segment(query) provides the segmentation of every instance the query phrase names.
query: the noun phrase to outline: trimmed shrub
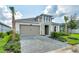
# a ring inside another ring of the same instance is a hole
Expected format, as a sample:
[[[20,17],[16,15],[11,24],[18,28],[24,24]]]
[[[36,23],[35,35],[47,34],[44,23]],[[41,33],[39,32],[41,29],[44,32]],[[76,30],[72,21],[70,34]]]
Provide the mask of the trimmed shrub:
[[[57,38],[61,35],[60,34],[56,32],[52,32],[50,37],[53,38]]]
[[[58,33],[62,36],[69,36],[69,33],[59,32]]]
[[[68,36],[69,34],[68,33],[58,32],[52,32],[51,34],[51,38],[57,38],[61,36]]]

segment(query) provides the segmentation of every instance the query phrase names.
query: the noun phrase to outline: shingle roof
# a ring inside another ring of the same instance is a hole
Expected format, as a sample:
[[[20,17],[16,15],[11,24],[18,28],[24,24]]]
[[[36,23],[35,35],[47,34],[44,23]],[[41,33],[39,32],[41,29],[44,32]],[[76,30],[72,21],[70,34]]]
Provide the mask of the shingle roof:
[[[34,22],[35,20],[35,18],[28,18],[24,19],[16,19],[16,22]]]

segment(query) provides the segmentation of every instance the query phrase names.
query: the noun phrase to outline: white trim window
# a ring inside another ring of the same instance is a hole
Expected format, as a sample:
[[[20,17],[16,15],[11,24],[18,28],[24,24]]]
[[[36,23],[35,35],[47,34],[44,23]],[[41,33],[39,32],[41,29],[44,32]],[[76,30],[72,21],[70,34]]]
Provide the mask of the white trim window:
[[[50,18],[48,16],[44,16],[44,22],[50,22]]]

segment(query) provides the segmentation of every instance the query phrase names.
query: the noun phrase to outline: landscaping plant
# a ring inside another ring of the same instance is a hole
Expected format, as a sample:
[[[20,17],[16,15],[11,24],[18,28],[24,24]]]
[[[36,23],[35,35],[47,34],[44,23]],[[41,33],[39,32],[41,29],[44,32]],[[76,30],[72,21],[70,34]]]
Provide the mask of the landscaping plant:
[[[20,48],[21,49],[20,45],[20,41],[19,34],[16,33],[16,37],[15,40],[11,40],[9,41],[5,47],[5,51],[6,50],[9,52],[20,53],[21,52]],[[11,30],[10,32],[7,32],[7,34],[12,34]],[[12,35],[11,38],[12,39]]]
[[[3,52],[5,52],[5,48],[4,47],[8,42],[10,39],[11,35],[7,35],[2,39],[0,41],[0,53]]]
[[[16,36],[15,40],[12,40],[12,31],[8,31],[10,32],[2,33],[1,31],[0,35],[0,39],[1,37],[0,42],[0,53],[8,52],[11,53],[11,52],[14,53],[20,53],[21,52],[20,48],[21,50],[20,43],[20,38],[19,34],[16,33],[15,37]]]

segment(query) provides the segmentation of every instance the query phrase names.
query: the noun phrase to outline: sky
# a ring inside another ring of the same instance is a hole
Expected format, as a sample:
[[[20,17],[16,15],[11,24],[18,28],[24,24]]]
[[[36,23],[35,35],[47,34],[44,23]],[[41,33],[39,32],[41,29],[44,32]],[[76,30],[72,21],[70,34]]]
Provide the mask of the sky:
[[[10,11],[9,7],[12,6],[15,8],[15,14],[16,12],[15,17],[16,19],[20,19],[25,18],[33,17],[37,16],[41,14],[45,14],[52,15],[54,17],[53,22],[59,23],[63,23],[64,21],[64,17],[65,15],[70,16],[76,14],[77,14],[78,19],[79,17],[79,5],[0,5],[0,22],[2,22],[10,26],[11,26],[11,20],[12,22],[11,17],[11,9]]]

